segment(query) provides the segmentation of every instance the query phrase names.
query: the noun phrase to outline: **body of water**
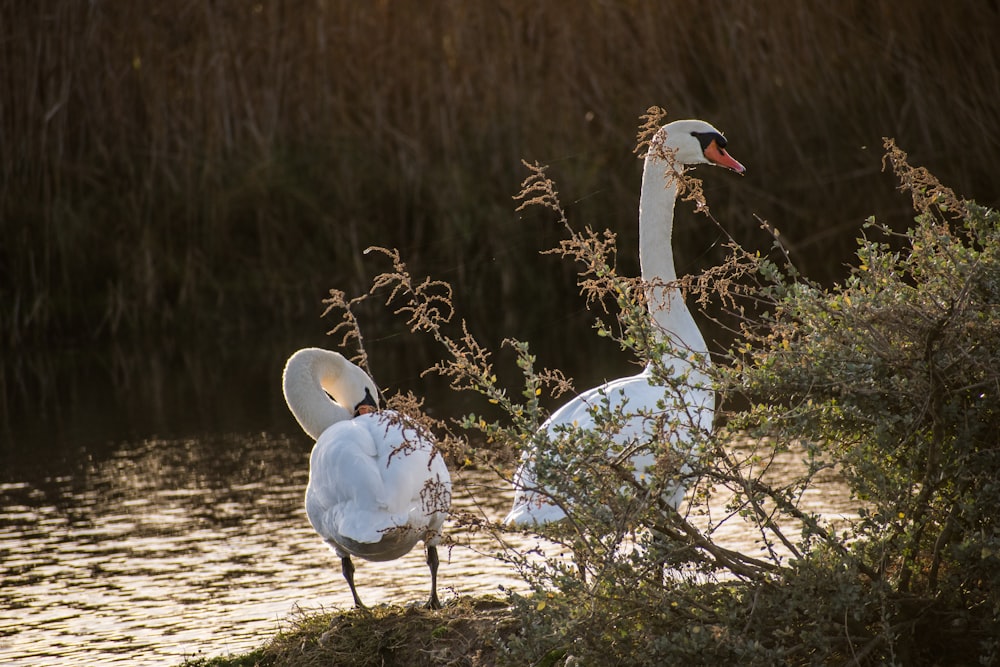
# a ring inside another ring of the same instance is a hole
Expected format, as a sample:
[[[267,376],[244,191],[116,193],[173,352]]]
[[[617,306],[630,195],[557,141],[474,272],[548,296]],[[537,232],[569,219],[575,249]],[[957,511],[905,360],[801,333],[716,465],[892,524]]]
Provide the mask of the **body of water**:
[[[309,442],[304,437],[261,434],[235,434],[175,440],[153,439],[124,443],[102,460],[84,460],[76,470],[61,469],[57,475],[36,474],[0,481],[0,551],[3,561],[3,585],[0,596],[0,665],[100,664],[159,665],[180,663],[183,659],[243,651],[259,646],[296,608],[351,607],[352,598],[340,572],[339,558],[316,536],[306,517],[302,500],[308,477]],[[356,582],[366,604],[424,602],[429,590],[429,573],[419,546],[402,559],[384,564],[357,560]],[[465,546],[441,550],[440,591],[443,597],[496,592],[499,584],[515,585],[512,574],[499,561]],[[471,508],[471,497],[456,497],[456,506]]]

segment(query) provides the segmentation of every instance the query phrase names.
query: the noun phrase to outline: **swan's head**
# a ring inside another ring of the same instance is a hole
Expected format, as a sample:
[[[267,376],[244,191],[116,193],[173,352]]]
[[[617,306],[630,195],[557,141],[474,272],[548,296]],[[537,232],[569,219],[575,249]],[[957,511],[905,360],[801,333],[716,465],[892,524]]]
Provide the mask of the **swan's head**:
[[[354,416],[359,416],[365,414],[370,414],[378,411],[379,407],[378,398],[372,394],[372,392],[369,387],[365,387],[365,394],[363,399],[354,405]]]
[[[324,391],[338,404],[349,411],[355,416],[379,410],[378,398],[379,392],[370,376],[361,368],[336,352],[314,348],[316,364],[313,370]]]
[[[366,372],[337,352],[316,348],[307,348],[298,351],[289,358],[284,371],[283,386],[286,400],[292,412],[307,433],[316,439],[328,427],[336,421],[379,410],[379,393],[375,384]]]
[[[680,120],[669,123],[658,130],[651,143],[651,155],[672,154],[674,162],[679,165],[709,164],[726,168],[742,175],[746,171],[745,167],[728,154],[726,149],[727,141],[720,131],[707,122],[699,120]]]

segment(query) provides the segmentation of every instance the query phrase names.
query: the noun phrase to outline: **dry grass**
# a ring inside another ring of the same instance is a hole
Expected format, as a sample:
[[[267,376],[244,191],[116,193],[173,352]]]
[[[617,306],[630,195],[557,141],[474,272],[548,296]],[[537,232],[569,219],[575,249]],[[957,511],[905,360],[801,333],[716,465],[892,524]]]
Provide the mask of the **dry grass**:
[[[5,348],[60,335],[91,336],[147,329],[229,325],[241,331],[302,323],[318,314],[320,297],[331,284],[355,293],[368,281],[360,250],[369,245],[401,248],[410,261],[442,267],[474,321],[481,315],[508,331],[534,328],[549,304],[573,295],[572,276],[544,261],[526,261],[559,233],[516,221],[509,201],[522,177],[521,158],[549,163],[580,223],[620,229],[624,270],[632,269],[639,163],[628,153],[637,116],[652,103],[665,105],[672,117],[702,116],[728,132],[734,154],[750,166],[750,176],[710,194],[714,211],[741,241],[759,238],[753,212],[781,227],[785,241],[819,276],[838,276],[862,221],[870,213],[906,220],[907,202],[880,195],[879,137],[892,136],[918,161],[974,199],[995,206],[1000,47],[994,37],[998,9],[985,2],[919,3],[900,11],[894,2],[805,3],[641,2],[352,3],[344,0],[280,3],[87,3],[59,0],[48,3],[4,3],[0,10],[0,302],[0,327]],[[715,229],[680,229],[681,270],[694,271],[716,260]]]

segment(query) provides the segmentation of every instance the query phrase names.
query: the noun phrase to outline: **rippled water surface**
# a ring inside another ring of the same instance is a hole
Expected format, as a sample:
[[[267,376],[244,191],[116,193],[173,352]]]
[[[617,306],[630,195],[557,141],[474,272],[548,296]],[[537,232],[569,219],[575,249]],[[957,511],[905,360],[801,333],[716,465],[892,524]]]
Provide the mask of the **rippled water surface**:
[[[241,651],[257,646],[297,607],[350,606],[351,598],[334,554],[318,539],[306,520],[302,499],[308,476],[308,442],[303,439],[258,434],[184,440],[150,440],[123,444],[110,457],[49,478],[26,481],[5,480],[0,487],[0,545],[5,580],[0,595],[0,664],[171,664],[189,657]],[[428,571],[419,547],[401,560],[389,563],[357,562],[357,584],[367,603],[424,601],[429,589]],[[513,582],[503,565],[464,546],[442,551],[440,582],[442,596],[496,591],[499,584]]]

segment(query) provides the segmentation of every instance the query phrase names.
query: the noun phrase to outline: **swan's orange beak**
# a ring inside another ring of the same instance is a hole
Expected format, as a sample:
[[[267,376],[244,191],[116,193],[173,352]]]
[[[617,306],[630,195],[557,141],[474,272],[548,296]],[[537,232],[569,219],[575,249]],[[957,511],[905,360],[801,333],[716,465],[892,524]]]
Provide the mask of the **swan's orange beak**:
[[[704,150],[704,154],[707,159],[715,165],[727,168],[741,175],[746,172],[746,168],[736,160],[728,154],[724,148],[719,147],[716,141],[712,140],[708,147]]]

